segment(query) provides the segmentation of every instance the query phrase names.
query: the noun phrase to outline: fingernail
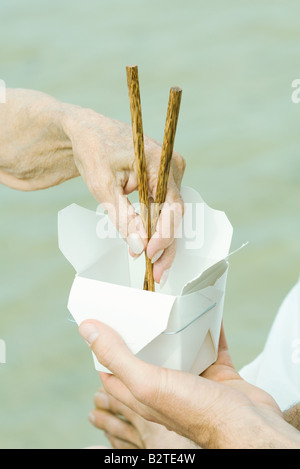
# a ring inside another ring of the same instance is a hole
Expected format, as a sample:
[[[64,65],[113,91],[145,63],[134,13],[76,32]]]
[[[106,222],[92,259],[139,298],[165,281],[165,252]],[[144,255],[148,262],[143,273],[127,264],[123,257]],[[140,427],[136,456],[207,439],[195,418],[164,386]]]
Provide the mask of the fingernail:
[[[144,251],[145,247],[143,242],[140,236],[136,233],[133,233],[128,236],[127,241],[130,248],[133,252],[133,253],[137,255],[142,253]]]
[[[164,287],[164,286],[166,283],[168,279],[169,274],[169,270],[166,270],[163,274],[160,281],[160,286],[161,288]]]
[[[87,343],[90,346],[96,341],[99,336],[99,332],[96,326],[95,325],[90,323],[85,323],[87,324],[82,324],[79,328],[79,332],[82,337]]]
[[[162,255],[164,251],[165,250],[161,250],[157,252],[153,257],[151,261],[152,263],[153,264],[159,260]]]
[[[104,409],[109,409],[109,399],[107,395],[107,394],[101,392],[97,392],[95,395],[95,402],[97,407],[100,407]]]
[[[96,420],[96,419],[95,415],[91,412],[88,417],[89,421],[93,424],[95,424]]]

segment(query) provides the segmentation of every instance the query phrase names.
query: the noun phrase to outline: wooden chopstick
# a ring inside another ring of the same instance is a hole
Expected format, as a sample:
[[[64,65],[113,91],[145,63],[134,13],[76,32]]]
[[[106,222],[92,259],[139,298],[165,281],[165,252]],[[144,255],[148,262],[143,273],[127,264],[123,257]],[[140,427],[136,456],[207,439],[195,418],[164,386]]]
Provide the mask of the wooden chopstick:
[[[182,94],[182,90],[177,87],[171,88],[170,93],[167,114],[164,136],[158,180],[152,217],[151,222],[151,207],[149,201],[149,196],[145,154],[140,92],[137,65],[126,67],[133,134],[135,157],[138,180],[139,197],[141,206],[141,215],[143,223],[149,239],[154,235],[163,204],[165,203],[166,199],[170,169],[180,108]],[[153,277],[153,266],[151,261],[145,252],[146,264],[146,270],[144,284],[144,290],[155,291],[155,285]]]
[[[141,104],[138,71],[138,66],[126,66],[127,76],[127,80],[129,96],[132,125],[136,167],[138,178],[139,197],[141,206],[141,217],[149,240],[151,237],[151,220],[149,199],[148,184],[146,168],[146,163],[144,145],[144,140],[142,118]],[[155,291],[155,285],[153,277],[153,267],[151,261],[145,252],[146,264],[146,276],[143,289],[151,291]]]
[[[155,198],[155,201],[151,215],[151,237],[155,234],[157,225],[161,211],[166,200],[168,186],[168,182],[172,159],[177,126],[180,108],[182,94],[182,90],[178,87],[173,87],[170,91],[166,122],[164,136],[158,180]],[[147,271],[146,272],[144,286],[145,290],[147,286]],[[153,273],[153,266],[152,268],[152,275]]]
[[[178,87],[172,87],[170,93],[165,128],[161,159],[154,205],[151,216],[151,238],[155,233],[160,214],[166,199],[171,162],[173,154],[174,145],[177,126],[180,108],[182,94],[182,90]],[[144,286],[146,290],[147,282],[147,271],[146,272]],[[153,274],[153,266],[152,268],[152,276]]]
[[[180,108],[182,94],[182,90],[177,87],[172,87],[170,93],[167,114],[164,137],[158,180],[154,208],[152,213],[151,236],[155,234],[157,224],[162,208],[163,203],[164,205],[166,199],[169,175],[171,166],[171,162],[173,154],[174,145],[177,126]]]

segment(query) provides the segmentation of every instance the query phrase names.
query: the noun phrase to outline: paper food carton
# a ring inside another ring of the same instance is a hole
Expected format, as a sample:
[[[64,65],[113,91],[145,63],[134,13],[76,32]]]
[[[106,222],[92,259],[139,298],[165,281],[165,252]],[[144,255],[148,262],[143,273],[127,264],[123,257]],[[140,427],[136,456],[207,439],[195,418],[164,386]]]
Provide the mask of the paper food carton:
[[[171,269],[166,285],[155,293],[142,290],[145,271],[145,263],[143,254],[138,260],[133,260],[128,253],[128,246],[115,229],[104,213],[97,213],[75,205],[70,206],[60,212],[58,221],[59,235],[59,248],[77,272],[70,294],[68,308],[78,325],[88,319],[95,319],[107,324],[119,333],[132,352],[145,361],[160,366],[200,374],[217,359],[219,338],[222,319],[228,267],[228,257],[233,231],[232,227],[224,213],[208,207],[197,192],[189,188],[182,188],[182,197],[187,207],[178,239],[176,259]],[[109,372],[98,362],[94,356],[96,370]]]

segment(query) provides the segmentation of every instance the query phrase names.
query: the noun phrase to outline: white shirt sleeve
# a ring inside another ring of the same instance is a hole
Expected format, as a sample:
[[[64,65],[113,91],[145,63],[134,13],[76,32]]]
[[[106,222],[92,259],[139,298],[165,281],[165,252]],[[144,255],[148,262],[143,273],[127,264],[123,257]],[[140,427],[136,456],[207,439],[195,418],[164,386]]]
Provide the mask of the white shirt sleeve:
[[[299,282],[291,291],[284,301],[280,309],[273,325],[263,352],[251,363],[243,368],[240,372],[241,376],[247,381],[259,387],[272,395],[280,407],[283,411],[300,402],[300,279]]]

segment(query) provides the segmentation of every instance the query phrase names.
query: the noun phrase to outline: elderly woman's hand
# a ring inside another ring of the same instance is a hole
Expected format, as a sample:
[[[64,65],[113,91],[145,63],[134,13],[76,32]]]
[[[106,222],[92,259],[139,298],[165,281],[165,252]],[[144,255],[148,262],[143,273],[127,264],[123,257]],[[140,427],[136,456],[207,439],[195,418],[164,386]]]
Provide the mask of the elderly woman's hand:
[[[147,248],[147,255],[155,263],[153,272],[155,281],[159,283],[164,273],[166,278],[168,270],[171,266],[175,256],[175,236],[183,215],[184,205],[180,195],[180,188],[185,168],[185,161],[178,153],[174,152],[169,179],[166,203],[161,213],[156,232],[148,243],[147,235],[140,217],[131,205],[127,196],[138,188],[137,175],[135,168],[132,131],[129,125],[100,115],[92,111],[71,107],[65,122],[65,130],[71,139],[75,162],[80,173],[94,196],[105,208],[121,234],[127,240],[132,256],[138,256]],[[145,150],[147,165],[149,195],[154,201],[157,184],[161,154],[161,144],[145,136]]]
[[[103,116],[91,110],[60,102],[48,95],[35,91],[17,89],[7,91],[7,102],[0,104],[0,182],[12,188],[26,191],[43,189],[54,186],[74,177],[82,176],[91,192],[99,203],[103,204],[121,234],[127,240],[132,256],[140,255],[146,248],[148,256],[154,263],[154,278],[157,283],[162,282],[163,273],[167,274],[175,255],[175,235],[183,214],[183,202],[180,196],[180,187],[185,168],[185,163],[182,157],[174,151],[165,207],[162,212],[156,231],[152,239],[148,240],[141,220],[127,199],[128,194],[137,189],[137,179],[135,170],[132,131],[129,125]],[[161,145],[149,138],[145,137],[145,148],[148,176],[149,194],[154,200],[156,188],[161,154]]]

